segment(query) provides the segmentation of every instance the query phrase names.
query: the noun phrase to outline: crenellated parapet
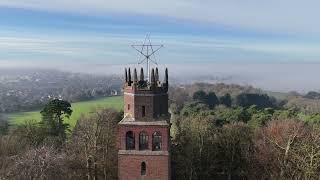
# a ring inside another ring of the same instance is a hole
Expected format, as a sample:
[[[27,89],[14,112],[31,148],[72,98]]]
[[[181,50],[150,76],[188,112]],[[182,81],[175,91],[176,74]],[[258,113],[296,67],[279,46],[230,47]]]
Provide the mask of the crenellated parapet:
[[[150,81],[146,79],[145,78],[144,74],[144,70],[142,67],[140,70],[139,80],[137,70],[135,67],[133,70],[133,74],[131,74],[131,68],[125,68],[125,78],[124,91],[133,93],[137,92],[146,93],[167,93],[168,89],[168,70],[166,67],[165,71],[164,80],[160,81],[158,68],[152,68],[151,70],[151,74]]]
[[[137,69],[126,68],[125,71],[124,96],[124,109],[125,117],[132,118],[136,121],[144,121],[148,120],[150,121],[161,120],[160,117],[167,117],[168,113],[168,69],[165,69],[164,80],[162,81],[159,80],[159,69],[155,68],[151,69],[150,77],[146,79],[144,75],[144,69],[141,67],[139,77]]]

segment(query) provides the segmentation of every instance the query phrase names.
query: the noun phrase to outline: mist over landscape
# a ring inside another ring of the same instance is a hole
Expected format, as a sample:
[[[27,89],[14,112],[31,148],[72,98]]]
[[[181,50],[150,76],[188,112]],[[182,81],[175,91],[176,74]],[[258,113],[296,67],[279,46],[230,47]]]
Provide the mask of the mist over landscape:
[[[197,63],[186,63],[184,64],[160,64],[159,67],[163,69],[168,66],[172,79],[170,80],[175,84],[191,84],[196,82],[217,83],[237,84],[244,85],[249,85],[266,90],[273,91],[286,92],[295,91],[303,93],[310,91],[320,91],[320,85],[318,77],[320,77],[320,64],[316,63],[234,63]],[[137,64],[117,65],[107,64],[103,63],[99,64],[75,64],[66,62],[66,63],[47,66],[46,65],[34,64],[27,66],[19,65],[9,66],[5,69],[33,69],[54,69],[66,72],[80,73],[102,75],[119,75],[123,76],[123,71],[125,67],[137,67],[138,69],[142,66]]]
[[[152,44],[161,44],[165,46],[153,57],[161,67],[168,67],[174,78],[181,83],[191,83],[196,81],[209,82],[220,82],[250,85],[267,90],[284,92],[293,91],[305,93],[311,90],[318,91],[320,88],[317,81],[320,57],[320,27],[312,21],[318,14],[316,7],[320,4],[315,1],[308,3],[285,0],[281,2],[271,1],[262,5],[252,0],[242,3],[231,0],[231,2],[207,1],[200,4],[196,1],[188,1],[180,0],[176,3],[165,1],[151,3],[145,0],[141,0],[132,7],[128,0],[112,1],[105,4],[101,1],[95,0],[90,3],[85,0],[73,7],[74,0],[68,3],[59,0],[54,3],[50,2],[30,3],[23,1],[14,1],[5,0],[0,3],[1,9],[0,15],[5,18],[0,20],[0,68],[30,68],[53,69],[68,72],[78,72],[94,74],[123,74],[123,67],[130,65],[136,65],[141,59],[141,55],[134,50],[131,45],[145,43],[145,35],[150,35]]]

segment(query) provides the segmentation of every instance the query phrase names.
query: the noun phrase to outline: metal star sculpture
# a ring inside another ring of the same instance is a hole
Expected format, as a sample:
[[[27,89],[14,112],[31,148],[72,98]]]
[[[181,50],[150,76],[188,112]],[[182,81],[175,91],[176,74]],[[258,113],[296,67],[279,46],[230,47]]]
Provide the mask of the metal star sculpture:
[[[156,56],[155,58],[155,53],[160,50],[163,46],[164,45],[155,45],[151,44],[150,37],[148,34],[145,39],[143,44],[141,45],[130,45],[137,51],[138,51],[140,55],[139,62],[138,64],[141,64],[146,63],[147,67],[148,78],[148,82],[151,78],[150,69],[150,63],[157,65]]]

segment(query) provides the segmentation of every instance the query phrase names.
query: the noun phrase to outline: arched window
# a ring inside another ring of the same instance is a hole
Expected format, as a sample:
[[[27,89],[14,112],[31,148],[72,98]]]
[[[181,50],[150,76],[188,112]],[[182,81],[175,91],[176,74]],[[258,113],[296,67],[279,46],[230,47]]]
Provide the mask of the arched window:
[[[153,135],[152,140],[153,138],[152,150],[154,151],[158,151],[162,149],[162,137],[160,132],[154,132]]]
[[[145,117],[146,115],[146,107],[144,106],[142,106],[142,117]]]
[[[134,133],[132,131],[128,131],[126,134],[126,150],[134,150],[135,148],[135,142]]]
[[[147,163],[143,162],[141,164],[141,175],[146,175],[146,164]]]
[[[144,150],[148,149],[148,136],[146,132],[141,132],[139,136],[139,148],[140,150]]]

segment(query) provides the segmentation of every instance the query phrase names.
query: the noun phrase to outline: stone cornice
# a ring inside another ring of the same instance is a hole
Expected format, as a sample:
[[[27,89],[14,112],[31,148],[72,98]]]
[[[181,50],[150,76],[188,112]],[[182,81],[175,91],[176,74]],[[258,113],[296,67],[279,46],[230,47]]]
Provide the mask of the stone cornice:
[[[145,150],[141,151],[135,150],[119,150],[118,153],[120,155],[140,155],[145,156],[143,155],[160,156],[169,156],[169,152],[167,151],[157,151]]]

